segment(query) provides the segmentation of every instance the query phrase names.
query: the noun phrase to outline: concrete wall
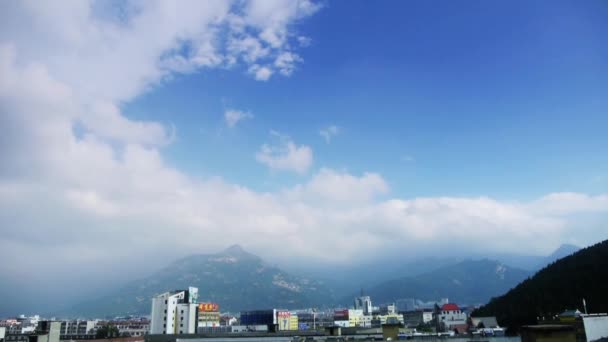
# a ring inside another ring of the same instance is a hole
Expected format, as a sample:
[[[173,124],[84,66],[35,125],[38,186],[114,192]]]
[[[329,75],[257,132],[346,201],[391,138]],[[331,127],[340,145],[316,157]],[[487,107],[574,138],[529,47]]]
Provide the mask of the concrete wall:
[[[584,316],[583,319],[586,337],[588,342],[592,342],[601,338],[608,338],[608,315],[596,316]]]

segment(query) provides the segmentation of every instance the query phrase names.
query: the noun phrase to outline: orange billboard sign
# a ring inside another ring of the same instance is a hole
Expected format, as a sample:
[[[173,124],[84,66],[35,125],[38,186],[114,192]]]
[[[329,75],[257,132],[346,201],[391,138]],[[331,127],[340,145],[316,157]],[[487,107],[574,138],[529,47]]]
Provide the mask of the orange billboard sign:
[[[199,303],[198,308],[199,312],[218,312],[219,310],[219,305],[216,303]]]

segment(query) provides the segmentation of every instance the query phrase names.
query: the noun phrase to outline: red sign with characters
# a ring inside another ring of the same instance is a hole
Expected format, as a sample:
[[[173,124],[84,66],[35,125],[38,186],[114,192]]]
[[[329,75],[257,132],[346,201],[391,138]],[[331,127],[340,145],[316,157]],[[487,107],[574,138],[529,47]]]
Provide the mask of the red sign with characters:
[[[291,315],[292,314],[288,311],[278,311],[277,314],[278,317],[283,318],[289,318]]]
[[[219,310],[219,305],[216,303],[199,303],[198,308],[199,312],[218,312]]]
[[[334,318],[337,320],[348,320],[349,318],[349,310],[336,310],[338,311],[334,311]]]

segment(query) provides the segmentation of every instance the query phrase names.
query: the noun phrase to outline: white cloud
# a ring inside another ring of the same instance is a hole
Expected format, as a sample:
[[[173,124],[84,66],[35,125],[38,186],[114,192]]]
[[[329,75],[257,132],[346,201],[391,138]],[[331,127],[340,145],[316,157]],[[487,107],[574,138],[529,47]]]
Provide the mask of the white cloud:
[[[339,134],[339,127],[338,127],[334,125],[330,125],[330,126],[324,128],[319,131],[319,134],[324,138],[327,143],[330,143],[332,138],[333,137]]]
[[[256,154],[256,160],[274,170],[280,170],[293,171],[302,174],[307,173],[313,162],[313,155],[312,150],[309,146],[303,145],[298,145],[293,142],[289,136],[283,135],[275,131],[271,131],[271,135],[275,137],[277,141],[274,145],[264,144]]]
[[[235,126],[241,121],[244,120],[253,118],[253,114],[249,112],[242,111],[234,109],[227,109],[224,114],[224,118],[227,126],[231,128]]]
[[[106,283],[109,269],[118,280],[133,272],[144,272],[188,253],[212,251],[239,241],[266,257],[281,255],[314,261],[347,263],[363,249],[380,253],[405,247],[419,254],[432,253],[447,245],[469,251],[482,249],[528,253],[548,251],[564,240],[585,245],[605,236],[605,227],[580,218],[599,217],[603,224],[608,213],[607,194],[554,193],[529,202],[511,202],[483,197],[386,198],[391,189],[381,175],[372,172],[357,174],[323,168],[299,185],[273,192],[262,192],[217,178],[195,178],[175,168],[164,159],[161,148],[171,141],[172,134],[166,123],[127,118],[120,107],[151,88],[171,81],[172,74],[217,67],[229,62],[242,63],[248,68],[258,66],[254,76],[265,80],[282,69],[273,62],[288,49],[293,23],[319,9],[308,1],[246,2],[242,10],[232,14],[230,2],[195,1],[121,2],[127,17],[120,17],[111,11],[100,16],[87,1],[53,2],[25,1],[0,3],[0,214],[0,258],[12,262],[0,264],[0,273],[16,272],[46,286],[79,269],[80,288]],[[262,146],[255,159],[271,168],[306,173],[313,164],[313,149],[274,132],[275,143]],[[230,39],[249,35],[258,41],[262,49],[229,50]],[[336,135],[328,128],[326,140]]]
[[[328,205],[332,205],[336,204],[341,205],[345,203],[351,205],[354,203],[368,203],[377,196],[388,193],[389,187],[380,174],[367,172],[360,177],[352,175],[346,172],[341,172],[323,167],[319,172],[312,177],[309,182],[303,185],[298,185],[292,189],[288,189],[285,193],[288,197],[300,201],[309,201],[318,204],[318,200],[322,200]]]
[[[415,158],[413,156],[409,155],[402,155],[401,157],[401,161],[406,162],[414,162],[415,160]]]
[[[248,72],[255,77],[253,78],[260,81],[265,81],[269,80],[273,73],[273,71],[270,67],[266,66],[262,66],[257,64],[253,64],[249,69]]]
[[[302,47],[307,47],[311,45],[312,41],[313,40],[309,37],[303,36],[299,36],[297,40],[298,40],[299,45]]]
[[[122,269],[123,260],[135,260],[144,254],[161,262],[166,257],[149,252],[168,242],[175,247],[174,233],[163,229],[176,223],[176,234],[197,235],[204,230],[211,234],[228,223],[213,213],[211,198],[219,194],[246,206],[257,203],[257,193],[216,180],[198,181],[166,165],[158,149],[171,142],[174,132],[169,123],[131,119],[122,114],[122,106],[152,88],[170,82],[174,74],[221,67],[244,68],[263,64],[253,76],[263,80],[280,71],[274,64],[278,56],[288,52],[295,53],[290,42],[296,39],[290,31],[296,21],[313,12],[286,10],[285,2],[261,3],[274,18],[266,24],[254,1],[167,1],[106,3],[75,0],[52,4],[27,1],[0,4],[0,125],[0,204],[0,257],[13,260],[16,253],[26,253],[17,265],[1,266],[24,270],[31,274],[55,276],[93,260],[97,266],[128,271],[134,264]],[[254,219],[260,224],[286,222],[266,209],[266,216]],[[91,271],[89,285],[95,285],[97,271]],[[279,44],[268,42],[272,36],[280,38]]]
[[[249,1],[245,7],[248,14],[244,20],[249,24],[260,29],[261,33],[260,36],[264,42],[274,48],[278,48],[287,44],[288,35],[287,26],[289,22],[307,17],[315,13],[321,8],[320,4],[308,0],[298,1],[270,0]]]
[[[561,193],[553,193],[545,196],[535,201],[530,205],[530,209],[544,214],[548,213],[558,215],[565,215],[573,213],[588,212],[599,212],[608,211],[608,194],[599,195],[593,196],[585,194],[568,192],[563,192]]]
[[[279,70],[279,72],[285,76],[291,75],[295,69],[295,64],[302,60],[299,56],[291,52],[284,52],[278,55],[274,63],[275,67]]]

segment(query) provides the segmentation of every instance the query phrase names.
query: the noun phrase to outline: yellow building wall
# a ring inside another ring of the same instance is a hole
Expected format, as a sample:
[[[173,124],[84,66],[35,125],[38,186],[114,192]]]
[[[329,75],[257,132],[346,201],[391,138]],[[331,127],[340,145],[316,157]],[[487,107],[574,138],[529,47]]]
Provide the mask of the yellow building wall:
[[[296,314],[291,314],[290,316],[286,317],[284,316],[278,317],[277,321],[278,325],[278,330],[281,331],[287,331],[298,330],[298,322],[299,324],[298,318]]]
[[[289,330],[298,330],[299,327],[298,324],[299,323],[297,315],[293,314],[292,314],[289,321]]]

